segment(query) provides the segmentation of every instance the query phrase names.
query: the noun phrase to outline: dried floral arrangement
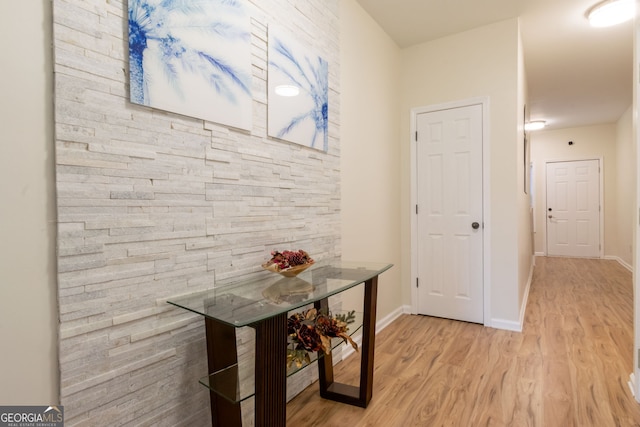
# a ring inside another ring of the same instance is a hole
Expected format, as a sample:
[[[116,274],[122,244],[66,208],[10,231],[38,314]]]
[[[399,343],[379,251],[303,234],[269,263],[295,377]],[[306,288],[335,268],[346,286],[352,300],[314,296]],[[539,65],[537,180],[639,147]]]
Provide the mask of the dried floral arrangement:
[[[348,334],[348,324],[354,323],[355,317],[355,311],[351,311],[345,314],[340,314],[331,316],[313,308],[302,312],[292,314],[287,320],[288,336],[287,359],[287,368],[295,363],[297,367],[301,367],[303,364],[312,362],[311,361],[309,352],[317,352],[321,351],[328,355],[331,351],[331,339],[338,337],[351,344],[353,348],[357,351],[358,347]]]
[[[285,250],[281,252],[275,250],[271,252],[272,258],[262,265],[263,268],[273,272],[279,273],[285,276],[294,276],[303,271],[314,263],[314,261],[305,250],[301,250],[295,251]]]

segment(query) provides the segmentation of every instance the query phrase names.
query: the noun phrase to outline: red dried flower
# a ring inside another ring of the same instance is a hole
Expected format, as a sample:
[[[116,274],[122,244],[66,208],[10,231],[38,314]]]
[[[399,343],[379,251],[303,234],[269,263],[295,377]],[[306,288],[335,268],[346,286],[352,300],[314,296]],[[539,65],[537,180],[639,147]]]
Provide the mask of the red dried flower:
[[[288,350],[288,366],[295,362],[299,368],[302,364],[311,362],[308,352],[318,351],[322,351],[328,354],[331,350],[331,338],[338,337],[351,344],[356,351],[358,350],[357,345],[348,334],[348,323],[353,322],[354,316],[354,312],[350,312],[346,315],[333,317],[326,314],[320,313],[315,309],[311,309],[301,313],[294,313],[288,318],[287,323],[290,347]]]

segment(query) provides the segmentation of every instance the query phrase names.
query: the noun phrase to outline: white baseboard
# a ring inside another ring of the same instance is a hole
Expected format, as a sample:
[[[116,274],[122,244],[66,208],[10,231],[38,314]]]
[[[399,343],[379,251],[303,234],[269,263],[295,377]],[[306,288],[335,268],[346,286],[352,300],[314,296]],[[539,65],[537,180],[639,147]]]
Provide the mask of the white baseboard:
[[[411,306],[409,305],[398,307],[398,308],[383,318],[376,322],[376,333],[379,333],[381,331],[403,314],[411,314]]]
[[[630,389],[633,396],[638,400],[638,396],[635,395],[635,391],[636,387],[635,382],[635,377],[634,373],[631,373],[629,377],[628,385]]]
[[[532,257],[531,265],[524,293],[524,295],[520,309],[519,321],[513,321],[501,319],[492,319],[491,323],[491,327],[499,329],[521,332],[523,328],[524,321],[530,288],[532,283],[535,264],[535,259],[536,258]]]
[[[521,332],[522,330],[522,326],[520,322],[516,321],[500,319],[493,318],[491,322],[491,327],[497,329],[510,330],[508,331]]]
[[[631,272],[633,272],[633,267],[617,256],[604,256],[604,259],[610,260],[614,260],[616,261],[624,267]]]
[[[546,256],[546,253],[544,252],[535,252],[535,254],[533,255],[537,256],[542,257]]]
[[[383,318],[376,322],[376,334],[380,332],[395,320],[403,314],[411,314],[411,306],[406,305],[399,307]],[[354,353],[355,351],[350,345],[346,345],[342,347],[342,360]],[[351,338],[359,345],[360,347],[362,343],[362,332],[360,331]]]
[[[530,292],[531,284],[532,284],[535,265],[535,257],[532,257],[532,261],[524,293],[523,300],[521,305],[519,322],[520,324],[520,332],[524,324],[524,321],[528,299]]]

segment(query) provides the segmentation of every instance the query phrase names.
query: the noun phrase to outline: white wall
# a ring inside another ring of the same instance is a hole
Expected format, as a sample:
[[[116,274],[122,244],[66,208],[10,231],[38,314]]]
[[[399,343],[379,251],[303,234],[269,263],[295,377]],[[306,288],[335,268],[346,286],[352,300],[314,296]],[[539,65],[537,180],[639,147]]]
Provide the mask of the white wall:
[[[635,178],[637,173],[636,152],[636,145],[632,133],[632,107],[631,105],[616,124],[616,173],[617,214],[616,223],[617,228],[614,255],[630,269],[633,264],[633,236],[636,200],[636,182]]]
[[[546,241],[545,182],[545,160],[574,160],[603,158],[604,190],[604,256],[617,256],[617,230],[616,226],[617,216],[616,187],[617,175],[616,124],[603,124],[583,127],[554,130],[531,132],[532,150],[532,160],[534,164],[535,188],[535,219],[536,223],[535,244],[535,250],[537,254],[546,254]],[[573,145],[569,145],[568,141],[573,141]]]
[[[527,102],[528,92],[521,36],[518,33],[518,111],[523,112],[517,115],[517,156],[516,160],[517,168],[517,204],[518,228],[517,232],[518,240],[518,296],[517,303],[520,309],[519,321],[520,328],[524,320],[526,299],[528,290],[533,273],[534,250],[533,241],[533,224],[531,206],[531,199],[529,193],[529,186],[525,176],[528,172],[530,160],[530,144],[528,140],[525,148],[524,139],[524,122],[529,119],[525,117],[525,106]]]
[[[355,0],[340,0],[341,39],[341,116],[342,246],[343,258],[348,259],[370,260],[393,263],[394,267],[385,274],[378,293],[378,319],[382,319],[398,309],[402,304],[402,294],[400,246],[400,185],[399,114],[399,64],[400,50]],[[362,301],[360,288],[346,296],[344,307],[351,307]]]
[[[55,223],[53,138],[52,76],[50,38],[51,14],[49,2],[24,1],[20,2],[0,2],[0,23],[4,34],[0,106],[2,121],[0,152],[0,271],[0,339],[2,343],[2,362],[0,366],[0,405],[46,405],[59,403],[57,360],[57,314],[55,269]],[[18,39],[5,37],[19,34]]]
[[[410,220],[412,212],[410,205],[410,134],[410,112],[412,108],[478,97],[488,96],[490,100],[489,136],[490,154],[490,216],[485,218],[485,235],[489,235],[491,240],[490,261],[490,288],[491,298],[489,302],[491,311],[489,322],[517,328],[520,313],[519,296],[519,249],[518,244],[519,214],[518,195],[523,191],[517,178],[518,168],[518,117],[521,113],[518,103],[518,54],[519,48],[517,19],[500,22],[402,50],[401,101],[401,162],[403,173],[401,182],[402,228],[402,280],[404,284],[410,283]],[[404,302],[410,303],[410,287],[405,285]]]

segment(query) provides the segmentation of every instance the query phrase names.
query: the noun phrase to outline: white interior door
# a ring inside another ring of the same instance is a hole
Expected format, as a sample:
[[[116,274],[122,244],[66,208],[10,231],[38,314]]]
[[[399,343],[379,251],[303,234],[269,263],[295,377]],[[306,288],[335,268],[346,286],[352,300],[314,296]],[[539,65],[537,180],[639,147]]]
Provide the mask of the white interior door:
[[[585,160],[583,161],[553,162],[546,165],[547,199],[546,207],[547,239],[547,254],[553,256],[588,257],[600,257],[600,183],[599,160]]]
[[[417,235],[418,313],[434,316],[474,322],[483,323],[483,248],[482,185],[482,105],[475,105],[433,112],[417,114],[416,127]]]

